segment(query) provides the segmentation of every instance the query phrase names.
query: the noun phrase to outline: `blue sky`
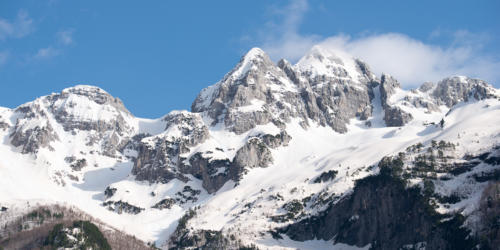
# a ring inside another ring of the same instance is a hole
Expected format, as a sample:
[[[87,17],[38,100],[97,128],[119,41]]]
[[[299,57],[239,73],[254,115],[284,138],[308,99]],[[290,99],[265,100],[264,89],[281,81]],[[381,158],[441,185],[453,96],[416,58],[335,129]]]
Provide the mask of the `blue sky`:
[[[498,87],[500,80],[500,19],[497,12],[500,8],[500,1],[321,1],[315,0],[265,1],[78,1],[0,0],[0,106],[12,108],[41,96],[78,84],[97,85],[123,100],[128,109],[137,116],[155,118],[175,109],[189,109],[192,102],[201,89],[218,81],[235,65],[243,54],[252,47],[262,47],[275,60],[284,57],[294,62],[313,45],[319,43],[344,50],[368,62],[376,73],[386,72],[397,77],[407,89],[426,81],[436,81],[448,75],[459,74],[482,78]]]

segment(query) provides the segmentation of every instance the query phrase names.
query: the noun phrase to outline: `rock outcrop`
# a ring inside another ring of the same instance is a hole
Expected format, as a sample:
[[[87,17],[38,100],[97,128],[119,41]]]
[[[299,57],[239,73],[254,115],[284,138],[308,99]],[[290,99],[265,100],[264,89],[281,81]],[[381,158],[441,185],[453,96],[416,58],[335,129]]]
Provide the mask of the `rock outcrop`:
[[[270,59],[261,49],[254,48],[245,55],[234,69],[225,76],[220,82],[201,91],[201,92],[192,104],[192,112],[205,112],[207,116],[213,120],[211,126],[221,122],[230,130],[238,134],[245,132],[257,125],[269,123],[273,119],[273,115],[270,111],[269,103],[276,101],[271,84],[278,89],[288,88],[293,90],[293,87],[284,74]]]
[[[55,127],[62,127],[65,132],[74,135],[82,131],[88,133],[86,145],[91,146],[96,144],[101,148],[99,152],[104,155],[115,156],[116,152],[127,143],[128,139],[135,132],[131,120],[133,116],[128,112],[119,99],[113,97],[103,90],[94,86],[79,85],[74,87],[65,89],[60,93],[53,94],[22,105],[14,110],[18,117],[14,128],[10,135],[12,146],[22,146],[22,152],[36,154],[40,148],[51,148],[50,143],[59,140],[60,135],[56,131]]]
[[[396,127],[403,126],[413,119],[412,115],[408,112],[404,111],[399,107],[392,105],[389,99],[392,95],[396,93],[397,90],[401,88],[400,83],[395,79],[391,76],[383,74],[381,78],[380,88],[381,102],[382,106],[384,110],[384,120],[387,126],[392,127]]]
[[[186,112],[176,113],[167,115],[165,119],[169,121],[165,132],[159,135],[142,139],[138,148],[138,155],[132,171],[137,180],[146,180],[150,182],[157,182],[166,183],[175,178],[185,182],[189,181],[188,174],[202,181],[203,187],[210,193],[215,192],[229,180],[237,182],[248,169],[258,167],[266,167],[272,163],[272,155],[270,149],[282,146],[286,146],[291,138],[285,131],[275,135],[267,134],[261,134],[249,137],[244,145],[236,151],[234,158],[212,158],[212,151],[204,151],[194,152],[195,148],[210,138],[209,132],[198,114]],[[223,150],[219,147],[214,150]]]
[[[432,96],[437,100],[438,105],[446,105],[447,107],[451,107],[459,102],[463,101],[467,102],[470,98],[474,98],[477,100],[482,100],[488,98],[499,98],[496,94],[496,90],[489,85],[484,81],[477,79],[473,79],[466,77],[460,76],[456,76],[443,79],[437,84],[433,92],[432,91]]]
[[[265,52],[257,48],[251,49],[229,73],[218,83],[202,90],[192,104],[192,112],[184,112],[182,116],[170,115],[163,120],[172,127],[183,126],[181,134],[168,132],[140,140],[137,147],[138,155],[132,172],[138,180],[165,183],[175,178],[187,182],[189,174],[203,181],[203,187],[210,193],[215,192],[229,180],[238,181],[247,170],[256,167],[265,167],[272,163],[272,154],[270,150],[287,144],[289,137],[286,133],[286,124],[293,119],[299,121],[305,129],[313,122],[322,126],[328,126],[338,133],[346,133],[349,121],[354,118],[365,120],[372,116],[374,88],[379,87],[382,106],[384,110],[384,120],[387,126],[403,126],[412,120],[413,116],[404,107],[424,108],[431,112],[439,110],[439,102],[419,94],[407,95],[397,100],[391,97],[403,91],[398,81],[389,75],[383,74],[380,82],[365,63],[341,52],[333,51],[316,45],[295,65],[291,65],[287,60],[281,60],[275,65]],[[258,126],[272,124],[282,131],[280,138],[270,134],[256,137],[248,137],[232,156],[213,157],[213,151],[225,151],[217,146],[203,147],[204,143],[211,137],[209,131],[213,128],[222,129],[241,135],[250,131]],[[437,85],[426,83],[416,92],[427,93],[441,93],[431,95],[444,101],[448,95],[442,82]],[[187,125],[186,117],[196,121],[197,126]],[[461,100],[461,94],[449,98]]]
[[[440,111],[440,106],[445,105],[448,109],[460,102],[467,102],[472,98],[476,100],[481,100],[489,98],[499,98],[497,91],[485,82],[481,80],[468,78],[461,76],[456,76],[443,79],[436,84],[429,82],[423,83],[418,89],[412,90],[398,97],[400,99],[391,100],[391,98],[398,90],[402,91],[399,82],[391,76],[383,74],[381,78],[380,90],[381,98],[381,103],[385,113],[384,118],[387,126],[403,126],[413,119],[412,115],[407,111],[403,110],[404,105],[411,108],[424,108],[428,113]]]
[[[262,50],[254,48],[243,57],[237,66],[218,83],[203,90],[192,104],[192,112],[202,112],[212,119],[212,125],[222,122],[229,129],[238,134],[248,131],[258,125],[271,122],[285,124],[292,118],[300,118],[306,127],[310,119],[324,126],[330,126],[336,131],[342,133],[347,132],[346,125],[351,118],[357,117],[363,120],[370,116],[372,111],[371,101],[373,97],[372,84],[377,81],[364,62],[348,57],[340,58],[328,50],[316,46],[294,66],[284,60],[279,61],[276,66]]]
[[[370,244],[372,249],[401,249],[408,245],[414,247],[422,245],[429,249],[471,249],[474,245],[474,241],[465,237],[470,233],[462,227],[463,217],[458,216],[448,218],[435,212],[421,194],[419,189],[406,189],[404,182],[387,175],[381,174],[376,176],[371,176],[357,182],[352,194],[330,207],[319,215],[308,218],[287,227],[284,231],[291,239],[302,241],[315,239],[328,240],[334,239],[334,243],[343,243],[360,247],[364,247]]]
[[[53,149],[50,143],[60,139],[47,117],[47,113],[39,103],[30,103],[19,107],[14,111],[20,115],[16,122],[15,126],[10,135],[11,144],[16,147],[21,147],[21,153],[26,154],[32,153],[36,154],[41,148]]]
[[[347,132],[346,124],[348,124],[350,119],[357,117],[362,120],[367,119],[372,113],[373,85],[377,82],[374,75],[364,63],[340,52],[336,52],[316,46],[297,63],[296,67],[301,76],[307,83],[306,87],[302,93],[307,101],[306,105],[309,109],[310,118],[317,121],[322,125],[328,125],[338,132],[343,133]],[[315,105],[310,102],[315,100]],[[310,88],[311,92],[307,93]]]
[[[189,148],[204,142],[209,136],[208,128],[203,122],[200,115],[187,112],[180,112],[174,111],[166,116],[163,120],[168,122],[164,132],[158,135],[144,138],[139,142],[138,149],[138,155],[135,161],[132,171],[138,181],[146,180],[152,182],[157,182],[166,183],[175,178],[177,178],[183,181],[189,180],[179,172],[179,167],[184,164],[185,157],[181,156],[190,152]]]

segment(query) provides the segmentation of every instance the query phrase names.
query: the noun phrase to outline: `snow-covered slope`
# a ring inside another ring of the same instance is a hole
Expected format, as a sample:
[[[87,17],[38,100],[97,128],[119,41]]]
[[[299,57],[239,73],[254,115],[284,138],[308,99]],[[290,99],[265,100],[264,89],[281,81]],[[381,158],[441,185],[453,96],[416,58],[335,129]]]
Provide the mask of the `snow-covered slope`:
[[[293,231],[308,219],[323,216],[350,197],[355,197],[357,181],[379,173],[382,166],[380,160],[387,156],[400,157],[403,166],[398,176],[405,179],[407,187],[433,187],[429,200],[435,204],[435,211],[444,214],[459,213],[465,217],[465,225],[474,232],[483,231],[481,199],[492,184],[498,182],[500,133],[500,92],[481,80],[459,77],[446,78],[436,84],[426,83],[416,90],[402,90],[396,79],[388,75],[377,78],[363,62],[344,53],[315,46],[295,66],[284,60],[275,65],[261,49],[254,48],[219,82],[201,91],[192,106],[192,111],[173,111],[155,120],[134,117],[120,101],[98,87],[80,85],[46,96],[12,109],[0,108],[0,177],[0,205],[8,209],[0,213],[0,226],[28,210],[27,204],[59,204],[77,207],[111,226],[163,247],[184,247],[189,238],[195,236],[202,240],[192,244],[216,244],[220,247],[251,246],[267,249],[367,248],[373,243],[311,234],[311,239],[298,239]],[[221,245],[207,234],[226,239],[226,245]],[[446,197],[459,197],[459,201],[452,203]],[[433,167],[423,170],[422,165]]]

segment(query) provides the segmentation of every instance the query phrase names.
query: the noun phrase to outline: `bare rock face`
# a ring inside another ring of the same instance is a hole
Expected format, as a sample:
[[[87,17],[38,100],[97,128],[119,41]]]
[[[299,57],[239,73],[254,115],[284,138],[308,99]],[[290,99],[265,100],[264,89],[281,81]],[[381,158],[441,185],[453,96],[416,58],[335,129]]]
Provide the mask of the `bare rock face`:
[[[383,74],[381,78],[380,90],[382,106],[385,112],[384,120],[387,126],[403,126],[413,119],[412,115],[402,109],[400,105],[417,108],[424,108],[428,112],[433,112],[440,111],[440,106],[444,105],[450,108],[460,102],[468,101],[472,98],[476,100],[480,100],[488,98],[499,98],[494,88],[481,80],[458,76],[446,78],[435,84],[428,82],[421,85],[418,89],[412,90],[405,95],[397,100],[390,100],[393,95],[401,88],[398,81],[390,76]]]
[[[91,86],[82,86],[80,85],[75,87],[66,89],[59,94],[49,96],[48,99],[50,102],[50,109],[59,123],[63,126],[65,131],[80,130],[94,130],[98,132],[103,132],[113,130],[121,135],[129,129],[125,121],[124,114],[131,115],[118,98],[113,97],[106,92],[99,88]],[[102,111],[107,117],[101,117],[106,119],[93,119],[92,114],[86,114],[84,109],[95,108],[89,112]]]
[[[182,173],[191,174],[199,179],[203,180],[203,187],[210,193],[216,192],[221,187],[229,180],[233,180],[237,183],[250,168],[264,168],[269,166],[273,161],[272,155],[270,149],[282,146],[286,146],[291,138],[284,130],[280,134],[276,135],[265,134],[249,138],[245,144],[237,152],[232,162],[228,159],[222,160],[214,160],[204,157],[199,153],[190,158],[190,164],[183,166]]]
[[[103,155],[114,156],[117,151],[126,143],[134,131],[128,121],[132,116],[124,106],[120,99],[113,97],[102,89],[91,86],[79,85],[74,87],[65,89],[59,94],[55,94],[47,97],[50,104],[49,109],[58,123],[62,125],[63,129],[67,132],[76,133],[79,131],[85,131],[91,133],[87,145],[97,144],[101,146]]]
[[[132,171],[137,180],[146,180],[152,182],[159,182],[166,183],[175,178],[185,181],[189,180],[179,172],[179,168],[186,159],[181,155],[189,152],[189,148],[205,141],[209,136],[208,129],[203,122],[200,115],[187,112],[172,112],[163,119],[168,122],[164,132],[158,135],[142,139],[139,144],[138,149],[138,156],[134,164]]]
[[[214,159],[209,152],[202,152],[190,153],[194,148],[209,139],[209,134],[207,128],[203,123],[199,114],[185,112],[174,116],[177,118],[166,116],[166,120],[177,121],[167,125],[166,133],[157,136],[147,137],[141,140],[139,144],[138,155],[132,171],[137,180],[144,180],[153,183],[157,182],[166,183],[174,179],[178,179],[185,182],[189,181],[188,174],[202,181],[202,185],[208,193],[214,193],[230,180],[238,182],[249,169],[269,166],[273,161],[270,149],[287,145],[291,138],[284,130],[278,135],[262,134],[250,137],[242,147],[238,149],[233,159]],[[185,128],[182,136],[171,131],[181,131],[180,127]],[[186,124],[191,121],[190,125]]]
[[[10,126],[8,122],[0,112],[0,131],[4,131],[8,129]],[[1,109],[0,111],[1,113]]]
[[[376,81],[375,77],[366,64],[340,52],[336,53],[318,46],[316,46],[298,62],[296,66],[302,78],[306,80],[312,93],[307,93],[307,88],[303,95],[307,101],[306,107],[310,107],[310,114],[322,124],[330,126],[336,131],[342,133],[348,132],[346,126],[351,118],[358,118],[364,120],[371,116],[372,112],[371,100],[373,99],[373,93],[372,86]],[[314,110],[316,105],[319,110]]]
[[[223,123],[225,127],[237,134],[243,133],[253,128],[258,125],[266,124],[276,120],[288,120],[294,112],[293,108],[283,103],[289,103],[289,99],[297,98],[298,94],[292,82],[288,79],[283,71],[275,65],[263,51],[255,47],[245,55],[234,69],[225,76],[220,82],[201,91],[201,92],[192,104],[192,112],[202,112],[212,119],[212,125],[219,123]]]
[[[56,127],[60,127],[67,133],[74,135],[80,132],[87,133],[86,141],[87,147],[97,144],[100,148],[99,153],[109,156],[114,156],[117,151],[124,146],[135,131],[130,121],[133,117],[125,108],[119,99],[113,97],[103,90],[94,86],[79,85],[74,87],[65,89],[61,92],[40,98],[32,102],[22,105],[13,111],[18,114],[15,126],[10,135],[12,146],[23,146],[22,153],[37,153],[40,148],[46,147],[50,149],[50,143],[59,139],[61,135],[56,134]]]
[[[207,112],[207,114],[213,121],[213,125],[222,121],[229,127],[236,122],[235,115],[231,116],[230,111],[237,108],[250,105],[254,99],[266,101],[266,85],[261,83],[264,82],[265,72],[270,71],[276,73],[272,62],[264,52],[256,48],[248,52],[240,61],[236,67],[223,78],[220,82],[201,91],[201,92],[192,104],[192,112]],[[266,119],[264,116],[260,119]],[[257,113],[264,113],[262,112],[254,112]],[[268,122],[268,120],[262,122]]]
[[[401,108],[397,107],[386,107],[385,111],[384,120],[387,126],[390,127],[398,127],[403,126],[413,119],[412,115],[409,113],[402,110]]]
[[[5,130],[10,127],[9,126],[8,124],[4,122],[0,122],[0,128],[1,130]]]
[[[17,147],[22,146],[21,152],[24,154],[33,153],[37,153],[40,148],[47,148],[53,150],[49,143],[55,140],[58,140],[58,136],[53,130],[49,123],[46,127],[37,127],[19,131],[15,133],[11,134],[11,141],[12,145]]]
[[[21,154],[37,153],[42,148],[47,148],[50,150],[54,150],[49,144],[54,141],[59,140],[59,136],[55,132],[50,122],[47,118],[47,113],[39,103],[29,103],[19,107],[14,111],[20,115],[20,116],[17,120],[14,128],[10,135],[11,144],[16,147],[21,147]]]
[[[404,182],[385,175],[368,176],[358,182],[351,195],[331,206],[319,215],[311,217],[290,225],[284,231],[291,239],[301,241],[314,239],[329,240],[333,239],[335,243],[343,243],[363,247],[371,243],[371,249],[403,249],[405,245],[415,247],[423,243],[429,249],[468,249],[473,248],[474,244],[472,240],[465,238],[468,234],[467,230],[460,227],[463,222],[463,217],[457,216],[444,219],[442,215],[435,212],[429,205],[418,189],[405,189]]]
[[[308,126],[308,118],[324,126],[330,126],[336,131],[342,133],[347,131],[346,125],[351,118],[357,117],[363,120],[370,116],[372,111],[371,101],[373,97],[372,84],[376,81],[375,77],[363,62],[350,58],[340,58],[329,51],[320,47],[314,47],[297,65],[293,66],[283,59],[276,66],[262,50],[255,48],[249,51],[241,60],[235,68],[218,83],[203,90],[192,104],[192,112],[202,112],[212,119],[212,125],[222,122],[228,129],[238,134],[244,133],[258,125],[271,122],[285,124],[292,118],[300,118],[304,126]]]
[[[432,93],[438,104],[447,106],[451,107],[459,102],[463,101],[467,101],[471,98],[475,98],[476,100],[480,100],[488,98],[498,98],[495,94],[495,89],[489,85],[484,81],[477,79],[473,79],[466,77],[458,76],[446,78],[440,81]]]
[[[380,89],[380,90],[382,105],[387,105],[388,101],[388,100],[396,91],[396,90],[401,88],[400,84],[396,79],[389,75],[385,74],[383,74],[381,78]]]
[[[232,179],[230,174],[232,162],[228,159],[217,159],[213,160],[207,157],[204,157],[202,153],[195,153],[189,160],[189,164],[181,164],[179,167],[181,173],[193,175],[196,179],[202,180],[202,185],[205,190],[209,193],[214,193],[224,185],[228,180]]]
[[[435,84],[431,82],[424,82],[418,89],[420,90],[418,91],[425,92],[423,93],[430,91],[428,90],[432,90],[435,86]]]
[[[260,125],[272,123],[281,129],[281,133],[276,135],[266,134],[254,136],[247,138],[245,144],[239,148],[233,158],[212,158],[208,152],[192,151],[210,137],[207,128],[190,131],[188,137],[183,137],[162,135],[143,139],[138,148],[139,153],[133,171],[138,180],[147,180],[151,182],[167,182],[175,178],[185,181],[188,174],[203,181],[203,187],[210,193],[217,191],[228,180],[239,181],[249,168],[266,167],[273,162],[271,149],[287,145],[290,137],[286,132],[286,123],[298,118],[304,128],[308,126],[311,120],[325,126],[330,126],[334,130],[341,133],[347,132],[347,124],[351,118],[367,119],[372,113],[373,86],[376,82],[376,78],[370,71],[367,65],[360,61],[347,57],[338,57],[327,50],[316,47],[295,66],[282,59],[276,66],[262,50],[255,48],[249,51],[240,61],[237,66],[218,83],[203,90],[192,104],[192,115],[199,115],[200,124],[208,122],[207,126],[220,126],[236,134],[242,134]],[[167,124],[183,124],[181,120],[174,118],[168,118]]]
[[[272,162],[272,156],[270,151],[268,148],[260,138],[252,138],[241,148],[238,151],[235,157],[234,162],[236,166],[242,167],[247,166],[245,167],[252,168],[265,167]]]
[[[433,112],[440,111],[440,109],[438,105],[434,100],[422,97],[423,96],[410,96],[408,95],[404,97],[405,104],[406,103],[407,103],[412,106],[418,108],[422,108],[426,109],[429,112]]]
[[[413,119],[412,115],[407,112],[403,111],[401,108],[390,105],[389,99],[396,91],[396,90],[401,88],[400,83],[395,79],[389,75],[383,74],[381,78],[380,88],[381,103],[385,113],[384,116],[384,120],[387,126],[392,127],[396,127],[403,126]]]
[[[497,180],[490,182],[484,191],[480,200],[479,205],[479,209],[482,222],[479,232],[484,237],[483,243],[487,248],[494,249],[495,247],[500,245],[500,229],[498,226],[498,221],[500,217],[500,182],[497,176]]]

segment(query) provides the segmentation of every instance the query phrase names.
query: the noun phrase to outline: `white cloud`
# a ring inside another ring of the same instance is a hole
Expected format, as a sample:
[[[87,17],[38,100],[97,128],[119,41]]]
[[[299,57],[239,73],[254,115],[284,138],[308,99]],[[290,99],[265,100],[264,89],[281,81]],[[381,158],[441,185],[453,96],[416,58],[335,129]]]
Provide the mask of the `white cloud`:
[[[394,76],[406,87],[414,87],[426,81],[437,81],[445,77],[453,75],[464,75],[484,79],[497,86],[500,79],[500,61],[484,53],[483,49],[488,40],[488,35],[472,33],[466,30],[460,30],[450,33],[438,29],[430,33],[431,38],[447,35],[453,38],[451,44],[445,46],[441,46],[425,43],[400,33],[390,33],[366,35],[355,38],[341,34],[330,37],[323,37],[316,35],[303,35],[297,32],[307,8],[307,2],[303,0],[292,0],[279,17],[284,20],[280,24],[272,23],[264,30],[259,33],[261,46],[274,60],[285,58],[293,62],[297,60],[309,50],[314,44],[321,44],[326,47],[343,50],[368,63],[372,70],[379,75],[383,72]]]
[[[69,29],[67,30],[59,31],[57,34],[57,36],[58,42],[65,46],[70,45],[74,43],[73,35],[74,31],[73,29]]]
[[[456,38],[455,43],[460,45],[452,45],[445,47],[427,44],[402,34],[394,33],[388,33],[374,35],[353,39],[348,36],[341,35],[327,38],[320,43],[327,47],[344,50],[356,57],[366,61],[376,73],[388,73],[396,77],[404,86],[411,87],[417,86],[426,81],[437,81],[445,77],[453,75],[464,75],[482,78],[490,81],[494,81],[500,79],[500,75],[495,68],[500,68],[500,62],[481,53],[482,44],[473,42],[469,39]]]
[[[292,0],[289,5],[284,8],[277,8],[273,9],[273,13],[280,17],[282,22],[278,23],[269,22],[265,30],[264,30],[259,33],[260,40],[263,40],[261,47],[274,59],[286,58],[289,60],[295,61],[314,45],[321,41],[320,36],[314,35],[305,36],[299,34],[298,29],[304,15],[308,9],[308,4],[306,0]]]
[[[65,46],[68,46],[74,43],[73,36],[74,29],[68,29],[68,30],[64,30],[60,31],[56,34],[58,44],[54,44],[44,48],[39,49],[29,60],[45,60],[53,58],[62,54]]]
[[[15,20],[11,21],[6,19],[0,18],[0,40],[4,40],[7,38],[21,38],[27,35],[33,31],[33,20],[31,19],[26,11],[20,10]]]
[[[48,47],[46,48],[42,48],[37,51],[33,58],[39,60],[48,59],[56,56],[59,55],[60,51],[59,50],[52,47]]]

